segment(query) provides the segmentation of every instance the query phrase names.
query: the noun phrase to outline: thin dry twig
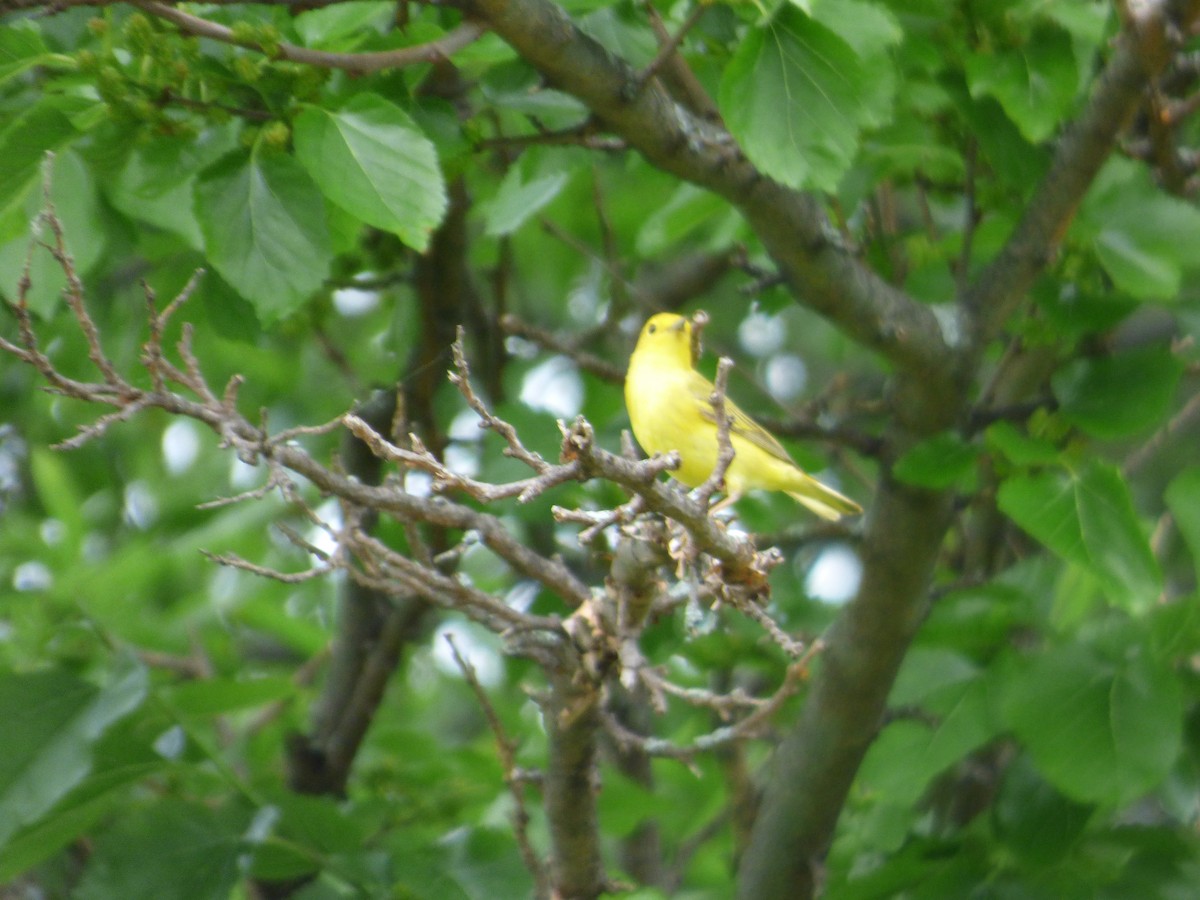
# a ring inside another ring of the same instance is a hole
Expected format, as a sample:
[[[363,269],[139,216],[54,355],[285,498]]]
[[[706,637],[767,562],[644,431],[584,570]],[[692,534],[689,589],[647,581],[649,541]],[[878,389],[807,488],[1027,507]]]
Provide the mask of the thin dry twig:
[[[706,4],[700,3],[695,6],[678,30],[673,34],[668,33],[658,11],[650,4],[646,4],[646,10],[660,44],[659,51],[647,66],[643,69],[638,78],[639,84],[643,84],[653,78],[676,53],[686,36],[697,23],[706,10]]]
[[[526,775],[516,764],[517,742],[509,737],[497,712],[478,679],[475,669],[462,655],[452,635],[447,633],[445,638],[450,647],[455,662],[475,696],[491,729],[507,787],[514,803],[512,817],[514,832],[524,864],[533,877],[535,884],[535,897],[549,897],[549,877],[544,864],[532,845],[529,835],[530,817],[526,801],[526,786],[529,780]]]
[[[416,440],[410,450],[385,439],[360,418],[349,414],[319,425],[290,428],[271,435],[265,409],[254,424],[237,407],[239,376],[229,380],[220,396],[209,387],[187,323],[176,346],[180,363],[171,362],[163,346],[170,318],[194,291],[200,273],[159,313],[153,291],[145,292],[149,332],[139,360],[152,379],[152,391],[132,386],[105,354],[96,325],[87,312],[81,282],[69,306],[87,341],[100,381],[86,382],[65,377],[39,348],[32,315],[20,298],[13,308],[19,333],[18,343],[0,337],[0,348],[41,372],[54,392],[113,408],[64,443],[71,448],[101,435],[109,426],[153,407],[205,423],[243,460],[268,467],[264,486],[205,504],[206,509],[259,498],[276,491],[331,538],[332,551],[323,550],[286,525],[278,526],[290,542],[317,562],[301,572],[286,572],[229,554],[206,553],[212,561],[287,584],[300,584],[338,571],[385,596],[422,599],[438,607],[458,611],[503,637],[509,652],[534,658],[555,678],[579,679],[576,693],[588,702],[562,709],[576,725],[605,696],[604,683],[613,677],[639,678],[662,711],[672,699],[732,717],[749,708],[748,716],[683,749],[642,737],[654,754],[685,758],[726,741],[753,736],[794,685],[791,675],[775,696],[758,701],[737,691],[725,696],[677,686],[647,667],[635,645],[636,631],[603,610],[613,606],[603,591],[590,589],[559,559],[531,551],[499,518],[441,497],[416,497],[395,484],[368,485],[314,459],[296,440],[346,427],[383,459],[431,473],[447,489],[461,490],[481,502],[537,496],[564,482],[601,477],[625,488],[631,499],[610,511],[556,510],[557,519],[586,525],[581,537],[585,543],[613,524],[632,528],[640,515],[658,514],[669,524],[650,539],[663,540],[662,533],[687,534],[694,545],[708,595],[755,618],[771,639],[804,662],[813,651],[790,639],[755,603],[767,589],[766,576],[780,558],[776,551],[757,551],[748,536],[730,532],[709,517],[706,504],[658,478],[679,462],[675,455],[639,461],[626,435],[620,456],[597,447],[591,426],[582,418],[561,427],[562,461],[553,464],[525,447],[513,426],[491,412],[472,387],[460,335],[453,348],[455,370],[450,376],[482,424],[503,437],[507,453],[532,468],[535,476],[507,484],[492,485],[452,473]],[[453,572],[467,546],[486,547],[521,577],[535,580],[578,611],[568,618],[522,612]],[[406,555],[368,534],[362,523],[374,513],[387,513],[402,523],[411,545]],[[337,529],[322,521],[302,495],[301,482],[338,499],[345,524]],[[435,557],[420,539],[417,522],[462,533],[459,543]],[[49,232],[61,241],[61,226],[51,206],[44,215]],[[69,275],[75,270],[70,255],[60,251],[55,258]],[[715,405],[722,404],[727,369],[723,365]],[[523,778],[512,765],[508,776],[515,784]],[[645,565],[656,567],[663,561],[651,554]]]
[[[562,523],[574,523],[588,525],[579,534],[577,538],[580,544],[587,545],[594,541],[605,530],[614,525],[619,525],[634,521],[645,509],[645,500],[639,495],[635,495],[629,502],[608,510],[591,511],[553,506],[551,512],[556,521]]]
[[[641,89],[654,77],[661,73],[671,92],[698,115],[714,120],[719,119],[719,110],[683,57],[678,51],[684,39],[697,24],[708,8],[708,3],[696,3],[678,30],[673,35],[668,32],[660,14],[651,2],[644,5],[652,28],[661,46],[655,57],[638,76],[638,84]]]
[[[465,356],[464,345],[465,329],[460,325],[457,330],[457,336],[452,348],[455,371],[449,373],[448,378],[459,390],[470,407],[481,418],[480,427],[490,429],[503,438],[508,446],[503,451],[505,455],[518,459],[539,473],[545,471],[550,465],[541,455],[527,449],[520,440],[515,428],[509,423],[495,416],[475,393],[470,382],[470,370]]]
[[[718,450],[716,465],[706,481],[695,489],[695,497],[703,506],[707,507],[714,493],[725,488],[725,476],[736,455],[731,438],[732,419],[726,409],[726,397],[729,375],[734,363],[730,357],[720,357],[714,381],[714,389],[709,398],[712,406],[717,428],[716,434]]]
[[[595,151],[613,153],[628,150],[628,143],[622,139],[602,132],[599,123],[593,118],[589,118],[579,125],[559,130],[547,129],[534,119],[531,123],[535,130],[532,134],[506,135],[478,139],[475,143],[476,148],[482,150],[519,151],[532,146],[578,146]]]
[[[737,606],[739,611],[759,624],[766,631],[773,641],[794,659],[803,659],[809,651],[802,642],[790,637],[761,606],[753,603],[742,603]]]
[[[409,435],[412,450],[399,447],[380,435],[359,417],[353,414],[344,414],[340,421],[378,457],[433,476],[432,490],[438,493],[460,490],[483,503],[513,498],[525,504],[549,489],[565,482],[579,480],[578,466],[571,464],[555,466],[541,461],[541,474],[531,478],[500,484],[479,481],[451,470],[427,449],[415,435]],[[491,421],[515,432],[511,425],[491,415]]]
[[[298,572],[287,572],[253,563],[235,554],[218,554],[202,549],[201,553],[208,559],[216,564],[242,570],[261,577],[286,584],[298,584],[324,577],[340,567],[331,563],[326,563]]]
[[[637,734],[626,727],[611,713],[605,712],[602,716],[603,725],[616,742],[628,749],[635,749],[650,756],[669,758],[687,762],[699,755],[729,744],[761,736],[768,728],[770,719],[799,688],[806,679],[808,658],[789,665],[783,682],[773,695],[764,701],[746,717],[731,725],[722,727],[694,739],[687,744],[678,744],[664,739]],[[814,653],[819,644],[814,644]]]
[[[304,436],[322,436],[334,432],[344,425],[344,416],[339,416],[322,424],[313,426],[298,426],[283,430],[270,437],[270,444],[283,444]]]
[[[572,360],[582,369],[609,383],[616,384],[623,384],[625,376],[625,368],[581,349],[576,341],[556,334],[527,322],[512,314],[507,314],[500,318],[500,326],[505,333],[521,337],[534,342],[544,349],[566,356]]]
[[[84,303],[84,289],[73,260],[66,245],[65,237],[61,222],[57,216],[52,198],[50,181],[53,168],[53,156],[48,156],[43,171],[43,199],[44,209],[42,220],[51,231],[54,240],[52,245],[44,245],[52,254],[66,276],[67,286],[64,296],[78,322],[89,349],[89,359],[100,371],[106,383],[115,387],[130,388],[117,374],[101,347],[98,330]]]
[[[640,677],[654,692],[675,697],[692,706],[712,710],[723,720],[730,720],[738,713],[748,709],[758,709],[769,701],[763,698],[754,697],[739,688],[727,693],[721,693],[702,688],[684,687],[675,684],[651,668],[645,668],[638,673]]]

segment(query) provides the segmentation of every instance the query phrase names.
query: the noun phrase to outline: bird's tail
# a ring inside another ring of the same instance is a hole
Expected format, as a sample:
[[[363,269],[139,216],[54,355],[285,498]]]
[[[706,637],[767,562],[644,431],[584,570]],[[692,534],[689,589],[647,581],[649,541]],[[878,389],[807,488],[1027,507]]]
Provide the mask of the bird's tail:
[[[804,482],[794,490],[788,491],[788,495],[820,517],[829,520],[837,520],[843,516],[860,513],[862,509],[860,505],[833,489],[803,473]]]

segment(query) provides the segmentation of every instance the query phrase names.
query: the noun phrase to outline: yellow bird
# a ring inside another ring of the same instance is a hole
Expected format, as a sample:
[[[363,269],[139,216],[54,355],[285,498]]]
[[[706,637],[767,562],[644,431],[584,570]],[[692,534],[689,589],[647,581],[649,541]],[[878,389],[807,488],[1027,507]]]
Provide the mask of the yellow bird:
[[[716,415],[711,400],[715,385],[693,368],[692,325],[687,318],[662,312],[646,321],[631,357],[625,383],[625,399],[634,435],[648,454],[679,451],[682,463],[672,476],[691,489],[706,481],[717,465],[718,451]],[[783,491],[822,518],[833,520],[862,511],[858,504],[800,470],[776,438],[726,398],[724,407],[731,423],[730,441],[735,454],[725,476],[726,498],[713,509],[733,503],[749,490]]]

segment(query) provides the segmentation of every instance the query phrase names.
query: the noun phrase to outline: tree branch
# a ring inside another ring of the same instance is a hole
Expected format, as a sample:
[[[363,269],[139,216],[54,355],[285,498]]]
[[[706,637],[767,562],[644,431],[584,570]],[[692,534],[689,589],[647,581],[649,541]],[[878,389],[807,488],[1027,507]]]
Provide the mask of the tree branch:
[[[71,446],[98,438],[108,425],[152,408],[204,422],[243,461],[268,467],[268,484],[320,525],[298,489],[301,478],[341,502],[345,525],[325,528],[337,546],[332,554],[315,553],[321,564],[300,574],[283,573],[230,556],[219,561],[287,582],[305,580],[338,568],[373,596],[423,601],[466,615],[504,638],[508,651],[537,661],[551,686],[542,702],[550,745],[546,788],[553,852],[554,894],[565,897],[593,897],[610,888],[601,861],[593,784],[597,739],[603,720],[607,681],[625,674],[650,686],[653,695],[695,701],[698,696],[646,676],[639,654],[624,651],[656,582],[649,569],[659,565],[663,556],[650,552],[630,564],[643,570],[627,580],[628,593],[586,586],[561,559],[536,553],[498,517],[441,496],[415,496],[393,483],[371,485],[358,475],[321,463],[301,446],[301,437],[330,432],[334,423],[270,433],[264,412],[254,424],[236,407],[242,378],[235,375],[219,393],[209,385],[192,345],[192,330],[185,324],[177,347],[180,363],[169,362],[163,347],[167,321],[196,285],[194,279],[161,314],[148,292],[149,337],[140,354],[152,388],[137,387],[108,359],[80,289],[68,304],[90,348],[100,381],[86,382],[64,376],[39,346],[28,305],[29,278],[24,278],[14,312],[20,337],[16,343],[0,338],[0,348],[40,371],[57,393],[116,409],[80,430]],[[705,505],[677,487],[658,481],[663,470],[679,464],[676,457],[635,460],[627,439],[623,456],[596,447],[591,427],[582,417],[563,430],[562,461],[554,464],[526,449],[511,425],[491,412],[475,393],[459,346],[455,382],[484,425],[504,437],[511,454],[533,470],[538,493],[565,481],[602,477],[624,487],[634,498],[610,514],[607,521],[626,521],[643,507],[670,518],[665,528],[640,530],[670,559],[685,561],[677,548],[687,543],[686,563],[697,566],[704,595],[753,617],[788,653],[801,654],[798,645],[753,604],[768,590],[767,574],[783,557],[775,550],[758,551],[748,536],[730,533],[711,517]],[[330,721],[330,741],[320,746],[297,743],[292,749],[298,758],[315,750],[322,755],[317,773],[330,761],[346,771],[412,617],[389,615],[375,652],[356,660],[345,709]],[[486,546],[518,576],[534,580],[575,610],[568,618],[524,612],[452,573],[453,563],[469,542]],[[384,439],[363,418],[344,418],[369,450],[387,460],[438,471],[439,462],[417,445],[410,452]],[[705,742],[717,745],[757,735],[783,699],[777,694]],[[403,553],[370,535],[367,525],[380,513],[393,516],[401,525],[410,547]],[[438,554],[421,539],[418,523],[462,534],[457,544]],[[711,697],[704,703],[727,712],[746,704],[744,697]],[[55,256],[71,282],[75,263],[63,251]],[[316,550],[294,534],[291,539],[308,554]],[[643,748],[674,754],[667,744]],[[239,499],[261,499],[262,489]],[[446,481],[460,488],[477,483]]]
[[[465,23],[437,39],[424,44],[384,51],[356,53],[336,53],[305,48],[282,41],[268,48],[258,43],[240,38],[228,27],[196,16],[155,0],[127,0],[130,4],[152,15],[173,23],[184,33],[238,46],[290,61],[326,68],[338,69],[360,75],[422,63],[441,62],[481,37],[485,29],[474,23]]]
[[[901,368],[923,372],[926,379],[946,370],[949,354],[939,326],[931,311],[884,282],[843,246],[814,197],[787,188],[763,176],[742,154],[731,136],[723,127],[697,116],[678,103],[656,79],[641,86],[638,73],[577,28],[562,8],[547,0],[447,0],[493,30],[554,85],[578,98],[656,167],[723,196],[740,209],[775,260],[798,299]]]
[[[549,749],[544,787],[546,811],[552,846],[552,866],[557,896],[574,900],[589,900],[605,892],[609,887],[602,862],[597,804],[597,736],[599,724],[598,697],[593,687],[579,684],[566,672],[551,672],[551,689],[541,702]]]
[[[1051,165],[1002,251],[979,273],[963,300],[977,353],[995,336],[1035,279],[1054,256],[1088,188],[1117,143],[1117,139],[1144,98],[1146,88],[1164,70],[1172,58],[1172,34],[1188,34],[1200,17],[1200,8],[1191,3],[1187,21],[1171,22],[1166,1],[1137,3],[1138,16],[1127,21],[1116,42],[1115,51],[1103,70],[1081,115],[1060,140]]]

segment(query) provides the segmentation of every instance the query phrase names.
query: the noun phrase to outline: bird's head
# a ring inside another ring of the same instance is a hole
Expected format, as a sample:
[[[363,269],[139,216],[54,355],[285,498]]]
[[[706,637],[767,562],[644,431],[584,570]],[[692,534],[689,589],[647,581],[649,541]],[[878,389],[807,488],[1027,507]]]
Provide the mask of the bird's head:
[[[693,340],[693,326],[690,320],[682,316],[669,313],[659,313],[647,320],[640,334],[635,352],[665,356],[690,368],[694,363],[696,352]]]

